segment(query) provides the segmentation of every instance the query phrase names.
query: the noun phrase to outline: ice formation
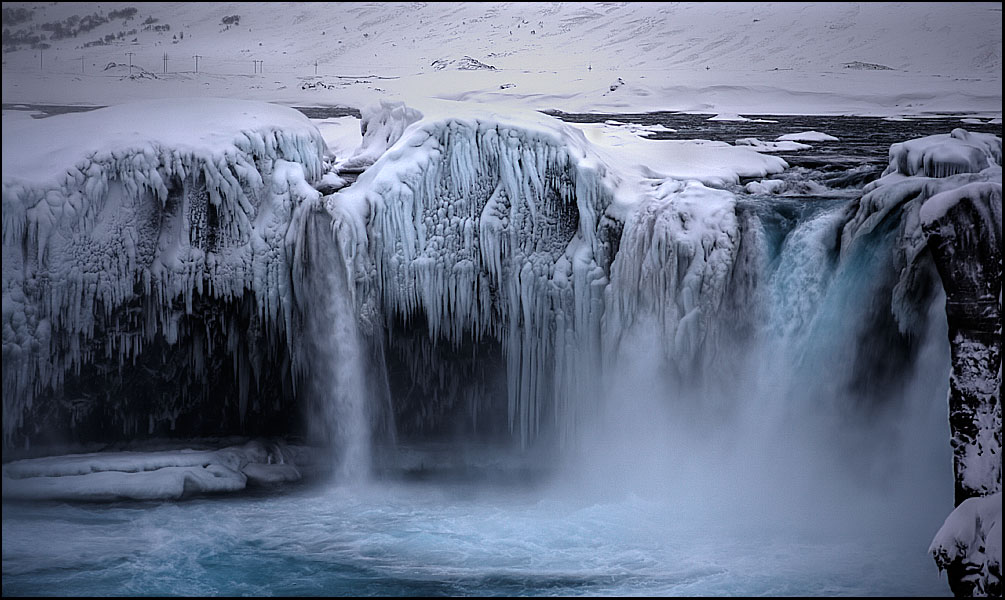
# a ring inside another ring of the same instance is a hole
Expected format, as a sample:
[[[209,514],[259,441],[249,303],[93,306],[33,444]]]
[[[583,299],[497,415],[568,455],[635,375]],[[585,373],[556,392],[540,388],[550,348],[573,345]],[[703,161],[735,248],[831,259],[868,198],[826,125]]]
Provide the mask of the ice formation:
[[[247,485],[267,485],[301,480],[301,468],[312,462],[309,448],[251,441],[245,444],[216,450],[196,450],[190,449],[137,452],[100,452],[19,460],[3,464],[3,499],[38,500],[154,500],[175,499],[194,494],[242,491]]]
[[[674,365],[679,375],[702,372],[711,356],[700,352],[705,346],[714,347],[717,343],[705,341],[719,317],[719,311],[730,288],[732,271],[738,252],[741,234],[733,195],[726,191],[710,189],[699,183],[669,180],[656,187],[626,223],[606,294],[603,328],[604,355],[613,358],[622,352],[621,343],[633,344],[635,335],[654,331],[662,341],[663,359]],[[706,364],[697,363],[702,356]]]
[[[8,446],[21,426],[40,427],[24,421],[35,397],[45,390],[60,390],[67,375],[101,356],[120,369],[156,343],[191,339],[182,378],[198,378],[210,367],[205,360],[221,344],[227,348],[239,386],[238,408],[242,421],[246,413],[249,387],[262,385],[261,371],[285,360],[273,351],[278,340],[292,348],[294,312],[293,239],[286,234],[298,211],[308,211],[320,196],[308,183],[320,179],[325,146],[316,128],[296,110],[255,102],[203,99],[196,101],[152,101],[5,125],[3,133],[3,334],[4,446]],[[171,402],[148,401],[148,414],[116,414],[115,399],[65,398],[73,421],[92,411],[107,411],[127,432],[160,422],[175,423],[187,400],[176,388]],[[252,303],[236,315],[205,315],[207,321],[187,320],[208,299],[239,307],[248,297]]]
[[[486,336],[502,342],[507,357],[509,422],[511,430],[525,443],[535,438],[546,418],[560,425],[574,421],[568,400],[581,383],[582,356],[594,356],[611,249],[602,229],[601,217],[612,200],[613,188],[607,167],[592,153],[583,134],[550,117],[528,112],[517,118],[450,106],[431,105],[351,187],[329,198],[328,204],[333,213],[343,206],[365,205],[370,215],[365,237],[356,246],[367,249],[373,265],[361,265],[364,274],[372,267],[387,318],[424,319],[431,339],[441,338],[458,346],[467,335],[477,341]],[[412,109],[384,104],[388,117],[367,119],[365,138],[391,139],[397,132],[393,114],[413,115]]]
[[[890,150],[890,163],[883,175],[897,174],[904,176],[913,176],[922,175],[932,178],[940,178],[962,173],[977,173],[989,167],[1002,165],[1002,145],[1001,138],[988,134],[974,133],[958,128],[947,134],[930,136],[893,144]]]

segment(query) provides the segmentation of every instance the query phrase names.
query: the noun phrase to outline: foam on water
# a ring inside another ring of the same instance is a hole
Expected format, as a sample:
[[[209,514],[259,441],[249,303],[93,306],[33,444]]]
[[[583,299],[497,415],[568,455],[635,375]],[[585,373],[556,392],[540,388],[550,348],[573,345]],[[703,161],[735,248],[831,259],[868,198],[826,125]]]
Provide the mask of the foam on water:
[[[520,594],[683,594],[687,595],[890,594],[937,594],[946,591],[921,549],[930,532],[897,538],[878,531],[866,541],[851,535],[822,538],[811,530],[798,534],[752,521],[738,529],[735,522],[704,518],[691,508],[632,495],[612,499],[570,498],[536,490],[412,483],[349,489],[307,490],[290,495],[201,500],[178,504],[95,506],[4,506],[3,594],[101,594],[106,593],[171,595]],[[54,549],[51,539],[65,540]]]

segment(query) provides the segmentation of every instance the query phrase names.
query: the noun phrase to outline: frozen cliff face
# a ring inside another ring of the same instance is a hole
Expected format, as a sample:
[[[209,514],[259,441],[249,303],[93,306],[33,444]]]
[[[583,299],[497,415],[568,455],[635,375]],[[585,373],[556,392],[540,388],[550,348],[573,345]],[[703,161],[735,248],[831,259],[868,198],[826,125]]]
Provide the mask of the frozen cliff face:
[[[713,337],[721,331],[717,326],[725,312],[726,296],[734,290],[732,277],[739,253],[741,230],[733,195],[726,191],[711,189],[695,181],[685,182],[670,180],[656,187],[625,225],[617,258],[614,262],[611,285],[607,287],[603,328],[604,352],[616,369],[616,359],[625,346],[636,345],[638,337],[657,332],[662,341],[658,350],[679,378],[701,375],[714,359],[712,352],[720,342]]]
[[[102,428],[127,432],[148,431],[192,417],[192,405],[208,400],[219,408],[215,420],[228,411],[236,423],[245,419],[251,389],[268,390],[268,403],[255,393],[253,409],[276,410],[289,393],[298,357],[291,355],[295,281],[291,269],[295,240],[286,234],[295,215],[318,201],[318,195],[308,182],[319,180],[324,143],[314,126],[297,111],[260,103],[224,100],[146,102],[5,125],[3,135],[3,335],[4,445],[27,441],[35,432],[62,431],[91,416]]]
[[[611,257],[610,243],[599,223],[612,197],[612,184],[605,165],[594,156],[581,132],[535,112],[512,116],[432,104],[352,186],[327,199],[332,214],[347,207],[361,207],[368,212],[367,238],[356,245],[369,250],[370,264],[359,264],[357,273],[372,273],[386,319],[422,322],[430,340],[457,347],[491,338],[502,345],[506,359],[509,428],[525,443],[535,438],[546,418],[562,427],[574,421],[570,399],[582,379],[576,376],[586,360],[595,360],[602,296]],[[390,117],[369,120],[367,126],[394,122]],[[366,132],[363,137],[390,139],[388,135]],[[391,115],[404,109],[387,105],[383,108]],[[420,361],[424,352],[417,352],[405,362]]]
[[[953,356],[953,370],[950,392],[950,422],[953,438],[957,504],[970,497],[993,493],[1001,489],[1001,303],[1002,188],[999,175],[998,182],[976,182],[942,192],[928,200],[921,211],[924,230],[947,295],[946,310]]]

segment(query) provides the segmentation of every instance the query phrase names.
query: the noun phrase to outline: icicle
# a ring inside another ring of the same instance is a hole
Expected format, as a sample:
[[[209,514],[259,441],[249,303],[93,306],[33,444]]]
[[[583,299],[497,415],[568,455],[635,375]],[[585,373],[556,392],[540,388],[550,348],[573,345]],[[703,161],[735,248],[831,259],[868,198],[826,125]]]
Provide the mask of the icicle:
[[[418,312],[425,319],[432,342],[458,346],[467,335],[476,341],[487,334],[503,344],[507,363],[509,428],[526,445],[540,433],[546,416],[572,430],[572,401],[561,396],[572,389],[559,374],[575,372],[571,363],[598,351],[600,318],[586,318],[602,310],[594,283],[606,280],[606,254],[599,248],[596,215],[603,214],[612,197],[604,171],[572,157],[584,154],[569,147],[580,140],[556,121],[547,129],[476,119],[445,118],[421,120],[362,175],[356,184],[333,195],[328,208],[368,203],[370,255],[388,316],[407,319]],[[556,335],[563,341],[563,352],[555,351]]]
[[[40,183],[21,182],[17,173],[5,173],[3,189],[4,331],[4,443],[9,446],[36,394],[62,386],[64,372],[80,373],[80,367],[92,360],[89,342],[100,326],[130,329],[107,329],[102,353],[124,365],[135,362],[158,333],[173,344],[192,334],[179,329],[184,314],[193,314],[196,295],[226,300],[251,292],[268,330],[291,336],[291,316],[294,311],[286,232],[297,206],[317,201],[318,195],[308,183],[320,178],[325,142],[305,118],[290,111],[304,125],[293,129],[263,128],[235,132],[231,145],[173,148],[139,138],[112,152],[100,151],[82,159],[62,178]],[[216,207],[218,221],[209,239],[209,222],[191,222],[188,212],[195,201]],[[235,366],[243,400],[248,392],[248,376],[259,376],[246,357]],[[192,352],[194,369],[205,371],[205,356],[213,352],[211,336],[204,336],[206,349]],[[119,312],[135,298],[140,289],[147,309],[134,316]],[[180,299],[184,306],[179,313],[173,306]],[[205,187],[197,186],[196,177],[205,180]]]

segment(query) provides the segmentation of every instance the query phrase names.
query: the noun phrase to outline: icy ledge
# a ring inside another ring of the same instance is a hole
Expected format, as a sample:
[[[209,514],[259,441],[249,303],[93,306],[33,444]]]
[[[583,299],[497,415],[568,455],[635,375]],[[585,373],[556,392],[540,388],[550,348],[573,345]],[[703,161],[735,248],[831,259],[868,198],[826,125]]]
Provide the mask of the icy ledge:
[[[170,100],[137,103],[41,119],[3,123],[3,414],[5,447],[23,422],[35,396],[45,389],[59,390],[67,372],[91,361],[96,351],[123,366],[160,335],[171,345],[186,334],[179,324],[192,313],[195,296],[237,301],[247,293],[253,298],[252,329],[263,327],[272,341],[291,335],[294,241],[286,236],[297,211],[315,204],[319,196],[309,183],[320,179],[325,143],[315,126],[296,110],[263,103],[220,99]],[[242,420],[249,386],[257,382],[264,357],[235,338],[246,332],[232,328],[229,344],[240,379]],[[150,423],[175,420],[182,407],[167,405],[150,414]],[[212,341],[192,353],[191,373],[203,370],[202,357],[212,352]],[[74,411],[94,410],[94,405],[77,404]],[[124,309],[130,304],[144,303],[142,311]],[[91,343],[101,331],[103,349]],[[123,423],[124,430],[136,429],[137,423]]]
[[[5,500],[79,500],[96,501],[127,500],[170,500],[198,494],[236,492],[255,485],[273,485],[298,481],[302,478],[301,469],[312,462],[310,448],[252,441],[243,445],[214,450],[169,450],[150,452],[103,452],[28,459],[10,462],[3,466],[2,495]]]

